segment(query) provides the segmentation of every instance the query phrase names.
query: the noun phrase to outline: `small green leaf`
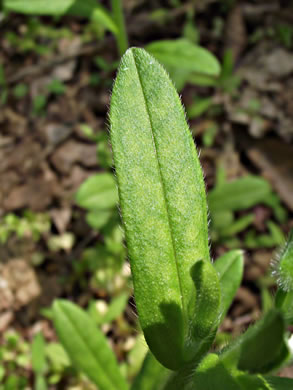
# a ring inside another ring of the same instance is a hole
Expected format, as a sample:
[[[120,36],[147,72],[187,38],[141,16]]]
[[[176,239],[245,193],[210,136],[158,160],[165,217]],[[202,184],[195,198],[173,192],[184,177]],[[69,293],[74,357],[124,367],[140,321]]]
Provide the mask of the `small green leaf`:
[[[38,374],[42,374],[45,372],[46,368],[46,364],[45,347],[45,341],[43,335],[39,332],[34,338],[32,344],[32,365],[34,372]]]
[[[98,230],[105,226],[110,219],[113,214],[113,210],[92,210],[87,213],[86,218],[87,223],[94,229]]]
[[[208,350],[213,342],[219,322],[220,317],[219,313],[220,303],[220,285],[216,270],[210,262],[203,261],[199,261],[191,268],[191,275],[195,285],[196,297],[195,304],[194,317],[191,322],[190,326],[193,337],[190,338],[186,350],[191,356],[190,360],[195,359],[199,361]]]
[[[240,250],[233,250],[228,252],[216,260],[214,266],[217,271],[219,275],[221,291],[221,320],[223,320],[228,310],[241,283],[243,272],[244,265],[243,252]]]
[[[197,99],[188,107],[187,108],[187,113],[189,118],[192,119],[200,116],[205,112],[211,107],[213,103],[213,99],[210,97],[206,98],[203,98]]]
[[[211,212],[227,210],[234,211],[245,209],[249,208],[259,203],[262,203],[271,193],[271,186],[267,181],[259,177],[249,175],[233,181],[225,183],[214,188],[208,195],[208,204]]]
[[[103,314],[102,314],[97,310],[95,302],[92,302],[89,307],[89,314],[93,313],[92,314],[92,316],[95,321],[98,325],[111,322],[120,316],[123,312],[127,304],[129,296],[129,294],[125,293],[123,293],[118,296],[113,298],[110,304],[107,308],[107,311]]]
[[[66,368],[70,367],[70,361],[68,356],[66,352],[60,343],[52,342],[54,343],[47,344],[46,347],[46,355],[54,371],[61,372]]]
[[[118,194],[116,185],[114,177],[109,173],[101,173],[90,177],[82,184],[76,194],[76,201],[78,205],[87,209],[92,210],[103,210],[113,208],[117,204],[118,200]]]
[[[230,346],[222,353],[221,358],[223,361],[236,368],[253,373],[265,373],[270,371],[280,365],[280,357],[285,360],[288,355],[288,349],[284,341],[285,326],[283,317],[279,311],[274,309],[265,314],[262,319],[252,326]]]
[[[248,214],[241,217],[239,218],[233,223],[229,226],[222,228],[219,233],[223,237],[225,237],[234,236],[246,229],[248,226],[252,224],[255,218],[254,214]]]
[[[172,371],[170,371],[160,364],[149,351],[146,356],[141,369],[132,385],[131,390],[161,390],[164,386]]]
[[[216,78],[220,73],[220,65],[216,58],[207,50],[194,44],[186,39],[178,39],[176,40],[165,40],[152,42],[151,44],[147,45],[146,50],[152,54],[159,61],[164,65],[177,89],[181,90],[187,82],[193,82],[192,77],[208,77],[209,81],[212,79],[215,83]],[[198,78],[195,82],[197,85]]]
[[[34,386],[34,390],[47,390],[48,387],[47,386],[46,380],[44,376],[40,374],[39,373],[36,377],[35,383]]]
[[[92,21],[96,23],[99,23],[114,34],[117,35],[119,32],[117,24],[116,24],[111,15],[108,11],[106,11],[104,7],[99,6],[98,8],[96,3],[96,7],[93,11],[91,17]]]
[[[113,91],[110,114],[112,147],[118,182],[121,208],[133,277],[136,303],[142,328],[147,342],[152,352],[159,361],[168,368],[177,369],[191,359],[190,347],[199,337],[191,331],[195,323],[196,301],[197,292],[191,277],[191,268],[201,259],[208,263],[210,258],[208,244],[206,198],[202,173],[190,131],[185,120],[184,111],[174,87],[165,71],[152,56],[142,49],[132,48],[123,56]],[[211,274],[210,287],[207,291],[212,301],[219,298],[217,274]],[[217,308],[212,306],[213,316],[218,316]]]
[[[127,390],[128,386],[125,380],[120,373],[118,365],[114,355],[108,344],[104,335],[96,326],[92,319],[81,309],[73,303],[62,300],[56,300],[53,306],[54,323],[58,336],[61,342],[75,367],[86,375],[98,386],[100,390]]]
[[[176,40],[165,40],[153,42],[146,46],[146,50],[150,53],[168,69],[168,67],[174,68],[179,68],[184,71],[199,73],[206,75],[218,76],[220,73],[220,66],[218,61],[213,54],[212,54],[207,50],[185,39],[178,39]]]

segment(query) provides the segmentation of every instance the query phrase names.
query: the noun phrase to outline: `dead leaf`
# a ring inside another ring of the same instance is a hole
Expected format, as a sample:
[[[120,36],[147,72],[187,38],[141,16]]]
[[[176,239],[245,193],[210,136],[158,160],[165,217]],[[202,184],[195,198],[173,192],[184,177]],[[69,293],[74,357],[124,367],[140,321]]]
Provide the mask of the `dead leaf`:
[[[74,141],[70,140],[59,147],[51,156],[51,160],[55,167],[58,171],[64,174],[69,174],[72,168],[75,163],[79,163],[86,167],[93,167],[97,165],[96,149],[96,145],[92,144],[87,144]]]
[[[292,160],[293,152],[293,146],[277,139],[266,139],[253,145],[247,149],[247,154],[257,167],[262,171],[262,175],[268,179],[281,198],[293,212],[293,158]]]
[[[23,306],[24,306],[40,295],[41,290],[34,270],[24,259],[12,259],[8,263],[0,265],[0,296],[1,294],[0,307],[1,310],[11,308],[16,310]]]

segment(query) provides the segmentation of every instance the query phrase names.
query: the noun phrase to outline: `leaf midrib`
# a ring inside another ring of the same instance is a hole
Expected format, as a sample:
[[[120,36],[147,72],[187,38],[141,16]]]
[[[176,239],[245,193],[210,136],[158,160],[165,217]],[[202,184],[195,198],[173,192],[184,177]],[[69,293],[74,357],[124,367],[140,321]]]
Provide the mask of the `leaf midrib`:
[[[144,102],[147,115],[151,130],[151,135],[153,143],[159,174],[162,190],[163,195],[164,203],[166,209],[168,225],[169,230],[171,239],[173,252],[174,256],[177,275],[180,293],[180,297],[182,306],[183,313],[185,314],[185,308],[182,284],[179,270],[176,250],[175,245],[172,228],[172,224],[170,219],[169,212],[168,204],[166,196],[166,191],[162,173],[161,165],[160,165],[155,137],[153,128],[154,128],[151,117],[150,112],[144,90],[141,78],[135,58],[132,52],[132,55],[137,75],[141,89]],[[184,314],[183,318],[185,323],[185,316]]]

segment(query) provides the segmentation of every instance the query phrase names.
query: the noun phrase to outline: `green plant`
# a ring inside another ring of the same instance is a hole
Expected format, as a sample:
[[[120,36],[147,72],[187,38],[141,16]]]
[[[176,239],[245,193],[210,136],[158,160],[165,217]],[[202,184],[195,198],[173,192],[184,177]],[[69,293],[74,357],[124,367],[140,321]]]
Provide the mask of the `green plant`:
[[[95,25],[103,28],[113,33],[116,39],[120,55],[123,55],[128,46],[128,39],[122,6],[122,0],[111,0],[111,13],[96,0],[52,0],[48,2],[44,0],[4,0],[3,3],[4,10],[35,15],[47,15],[58,16],[66,14],[87,18]],[[195,83],[201,82],[202,78],[209,84],[216,85],[221,70],[218,61],[210,52],[187,39],[183,38],[179,39],[156,41],[147,45],[146,48],[152,55],[165,65],[178,89],[182,89],[186,82]],[[25,49],[40,48],[35,43],[35,38],[36,32],[34,27],[26,39],[18,38],[14,33],[10,33],[10,41],[19,46],[19,45]],[[178,59],[179,55],[181,59],[179,66]],[[51,32],[48,27],[46,31]],[[43,30],[40,26],[38,30]]]
[[[293,384],[293,380],[270,376],[281,366],[289,362],[291,357],[286,326],[292,323],[292,315],[288,315],[288,309],[292,307],[292,234],[275,267],[278,277],[279,290],[273,307],[267,311],[261,319],[238,338],[224,348],[210,353],[218,328],[226,313],[240,284],[243,270],[243,256],[240,250],[229,251],[212,264],[209,253],[206,197],[201,168],[180,100],[167,74],[155,59],[142,49],[133,48],[127,51],[122,60],[113,90],[110,113],[111,139],[118,183],[120,203],[133,279],[135,298],[141,327],[150,350],[145,359],[140,371],[132,383],[131,390],[171,390],[175,389],[198,390],[222,389],[229,390],[289,390]],[[55,302],[53,309],[54,324],[60,339],[75,367],[86,374],[101,390],[130,389],[102,332],[96,326],[94,319],[72,303],[60,300]]]
[[[239,178],[233,181],[227,182],[225,178],[225,173],[221,167],[218,171],[218,180],[215,187],[209,193],[207,197],[211,219],[211,239],[214,241],[219,241],[231,247],[240,244],[232,237],[248,228],[253,224],[255,217],[251,212],[239,218],[235,219],[234,213],[240,211],[249,209],[259,204],[262,204],[272,208],[276,220],[281,223],[285,222],[287,218],[287,212],[282,206],[279,198],[273,191],[268,181],[257,176],[249,175]],[[268,234],[257,235],[255,231],[251,229],[246,233],[244,241],[245,246],[249,248],[264,247],[273,247],[283,244],[284,238],[282,232],[272,220],[267,222]]]
[[[9,213],[3,217],[0,221],[0,241],[3,245],[7,241],[12,234],[16,234],[20,238],[27,236],[32,237],[36,242],[40,239],[42,234],[48,233],[51,227],[50,219],[48,215],[43,213],[36,213],[26,210],[21,217],[20,217],[13,213]]]
[[[18,12],[26,14],[59,16],[65,14],[92,19],[96,23],[100,24],[104,28],[112,32],[116,37],[120,53],[122,55],[127,48],[127,36],[125,31],[124,20],[120,0],[112,0],[112,12],[110,12],[95,0],[63,0],[59,1],[57,0],[48,2],[44,0],[32,0],[28,2],[24,0],[3,0],[3,6],[4,10],[9,11]]]

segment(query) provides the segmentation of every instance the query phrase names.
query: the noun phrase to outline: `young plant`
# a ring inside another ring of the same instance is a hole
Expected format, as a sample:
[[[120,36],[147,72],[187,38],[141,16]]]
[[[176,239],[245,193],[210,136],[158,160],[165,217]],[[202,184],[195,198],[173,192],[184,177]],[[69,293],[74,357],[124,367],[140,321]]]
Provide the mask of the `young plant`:
[[[222,350],[210,353],[217,330],[227,311],[240,284],[243,271],[243,256],[240,250],[229,251],[213,264],[209,255],[206,196],[202,172],[192,137],[185,119],[184,110],[174,87],[166,72],[154,58],[142,49],[132,48],[127,51],[122,60],[113,91],[110,113],[111,139],[119,191],[120,203],[133,279],[135,299],[141,327],[150,350],[146,357],[141,369],[131,386],[131,390],[289,390],[293,388],[293,379],[268,376],[289,360],[291,356],[287,341],[286,325],[292,324],[292,311],[287,317],[287,309],[292,306],[292,234],[277,264],[280,289],[274,307],[246,332]],[[102,333],[86,313],[71,303],[57,300],[53,309],[55,324],[59,337],[74,365],[83,372],[102,390],[129,389],[129,385],[121,374],[112,352],[109,348]]]

